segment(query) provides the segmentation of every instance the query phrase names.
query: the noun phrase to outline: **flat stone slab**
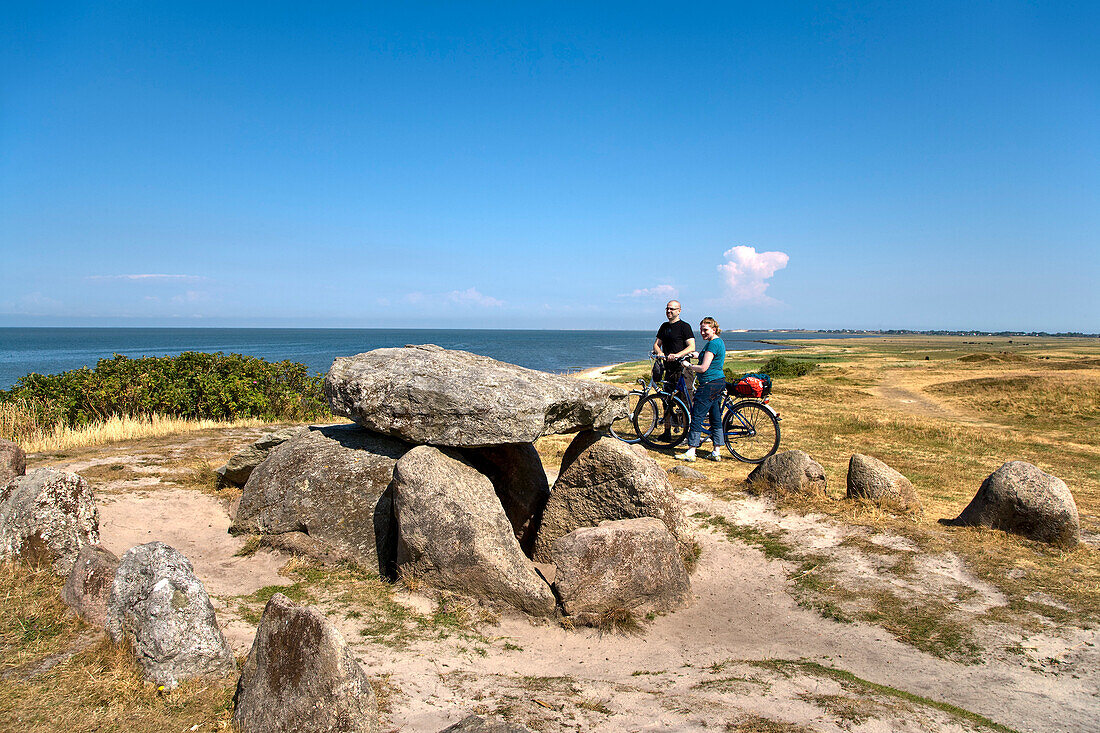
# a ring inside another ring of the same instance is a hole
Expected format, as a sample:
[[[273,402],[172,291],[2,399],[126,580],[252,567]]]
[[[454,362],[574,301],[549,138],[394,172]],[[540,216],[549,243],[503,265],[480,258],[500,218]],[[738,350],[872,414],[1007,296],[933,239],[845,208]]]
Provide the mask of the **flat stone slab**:
[[[613,419],[626,414],[626,391],[617,387],[532,370],[463,351],[447,350],[431,344],[393,348],[384,348],[349,357],[337,357],[324,382],[325,393],[334,414],[350,418],[371,431],[400,438],[409,443],[456,447],[481,447],[513,443],[531,443],[543,435],[607,428]]]

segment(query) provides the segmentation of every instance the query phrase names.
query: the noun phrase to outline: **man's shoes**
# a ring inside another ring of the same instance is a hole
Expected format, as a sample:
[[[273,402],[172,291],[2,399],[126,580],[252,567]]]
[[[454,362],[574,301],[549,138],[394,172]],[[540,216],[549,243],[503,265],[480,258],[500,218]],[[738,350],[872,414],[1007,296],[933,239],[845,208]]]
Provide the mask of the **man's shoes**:
[[[693,454],[685,452],[686,453],[676,454],[674,457],[679,460],[690,462],[696,461],[696,456]]]
[[[659,436],[659,440],[663,442],[667,442],[672,440],[672,434],[670,429],[666,428]]]
[[[720,454],[713,452],[706,455],[705,458],[712,461],[716,462],[720,462],[721,458]]]

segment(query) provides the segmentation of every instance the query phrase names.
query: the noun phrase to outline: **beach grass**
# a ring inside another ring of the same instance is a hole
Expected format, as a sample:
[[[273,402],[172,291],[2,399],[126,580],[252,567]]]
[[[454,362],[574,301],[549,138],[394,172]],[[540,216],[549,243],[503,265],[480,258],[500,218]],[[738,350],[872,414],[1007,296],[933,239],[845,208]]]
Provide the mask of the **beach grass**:
[[[59,424],[47,427],[38,424],[30,413],[18,402],[0,402],[0,437],[18,444],[28,453],[62,452],[85,447],[213,429],[237,427],[253,427],[266,424],[264,420],[249,418],[227,421],[185,418],[156,414],[131,416],[127,415],[113,415],[104,420],[99,420],[78,426]]]

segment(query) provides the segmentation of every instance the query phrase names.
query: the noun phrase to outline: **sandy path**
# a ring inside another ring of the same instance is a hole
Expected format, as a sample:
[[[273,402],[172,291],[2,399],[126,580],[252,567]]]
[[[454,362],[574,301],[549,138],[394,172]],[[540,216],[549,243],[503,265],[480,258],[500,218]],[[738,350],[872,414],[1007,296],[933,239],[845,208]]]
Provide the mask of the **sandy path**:
[[[995,661],[970,667],[936,658],[899,643],[880,628],[861,624],[839,624],[797,605],[789,592],[785,563],[766,560],[760,550],[700,531],[703,555],[692,580],[695,600],[689,608],[652,621],[641,636],[601,635],[589,630],[569,631],[555,624],[534,624],[522,617],[504,616],[498,625],[480,629],[495,641],[485,657],[473,652],[471,642],[457,638],[416,642],[412,648],[398,651],[362,640],[356,620],[330,611],[329,616],[352,643],[369,675],[386,679],[393,689],[386,725],[399,730],[437,731],[473,710],[506,710],[542,730],[607,731],[712,730],[749,713],[796,722],[824,731],[846,729],[803,697],[840,687],[826,679],[752,670],[735,660],[806,659],[849,671],[863,678],[964,707],[1023,731],[1094,730],[1099,695],[1094,654],[1088,659],[1090,674],[1052,676]],[[269,552],[235,558],[242,542],[228,534],[229,517],[225,505],[215,497],[187,489],[163,488],[104,496],[100,501],[102,542],[115,553],[156,538],[186,553],[215,601],[225,632],[238,653],[246,653],[255,629],[241,621],[225,598],[288,582],[276,573],[287,557]],[[913,728],[899,712],[885,709],[873,714],[860,730],[958,730],[949,716],[922,708]],[[731,514],[735,505],[689,492],[690,510]],[[712,669],[727,663],[755,681],[708,686],[723,677]],[[409,602],[424,609],[431,603],[415,597]],[[1095,647],[1082,647],[1079,654],[1090,654]]]
[[[533,677],[568,677],[581,693],[603,695],[613,716],[600,721],[584,721],[582,711],[567,715],[569,694],[519,689],[519,696],[535,697],[563,710],[553,721],[557,729],[585,731],[713,730],[746,711],[828,730],[844,730],[822,718],[820,710],[798,698],[807,691],[829,686],[818,678],[793,684],[776,676],[766,681],[773,689],[765,696],[751,684],[742,690],[706,690],[716,675],[707,669],[730,660],[804,659],[847,670],[862,678],[963,707],[1023,731],[1094,731],[1100,691],[1094,671],[1080,679],[1052,676],[998,662],[967,666],[939,659],[902,644],[878,627],[861,624],[839,624],[798,606],[788,592],[784,563],[767,561],[759,550],[703,532],[699,534],[704,553],[692,580],[696,600],[690,608],[654,620],[640,637],[567,630],[557,626],[536,626],[523,619],[507,617],[491,634],[505,636],[523,651],[493,653],[486,657],[458,653],[445,645],[420,646],[417,660],[364,644],[359,646],[362,661],[373,674],[389,674],[404,698],[390,721],[401,730],[437,730],[458,719],[473,701],[499,698],[508,681]],[[906,730],[905,721],[888,717],[862,730]],[[956,730],[949,720],[928,719],[915,730]],[[715,509],[724,502],[701,499],[695,508]],[[1079,666],[1094,670],[1095,654]],[[1098,641],[1094,631],[1087,636],[1093,645]]]

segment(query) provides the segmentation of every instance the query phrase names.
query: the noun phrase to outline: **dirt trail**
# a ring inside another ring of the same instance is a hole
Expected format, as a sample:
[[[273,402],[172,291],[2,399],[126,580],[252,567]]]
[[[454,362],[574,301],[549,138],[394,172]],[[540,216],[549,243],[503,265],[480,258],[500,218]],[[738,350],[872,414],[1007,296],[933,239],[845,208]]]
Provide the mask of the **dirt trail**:
[[[971,415],[959,411],[948,405],[935,400],[921,390],[922,384],[913,384],[913,373],[896,370],[886,370],[880,384],[870,389],[873,394],[888,405],[890,409],[913,415],[932,417],[986,427],[1004,427],[983,421]]]

